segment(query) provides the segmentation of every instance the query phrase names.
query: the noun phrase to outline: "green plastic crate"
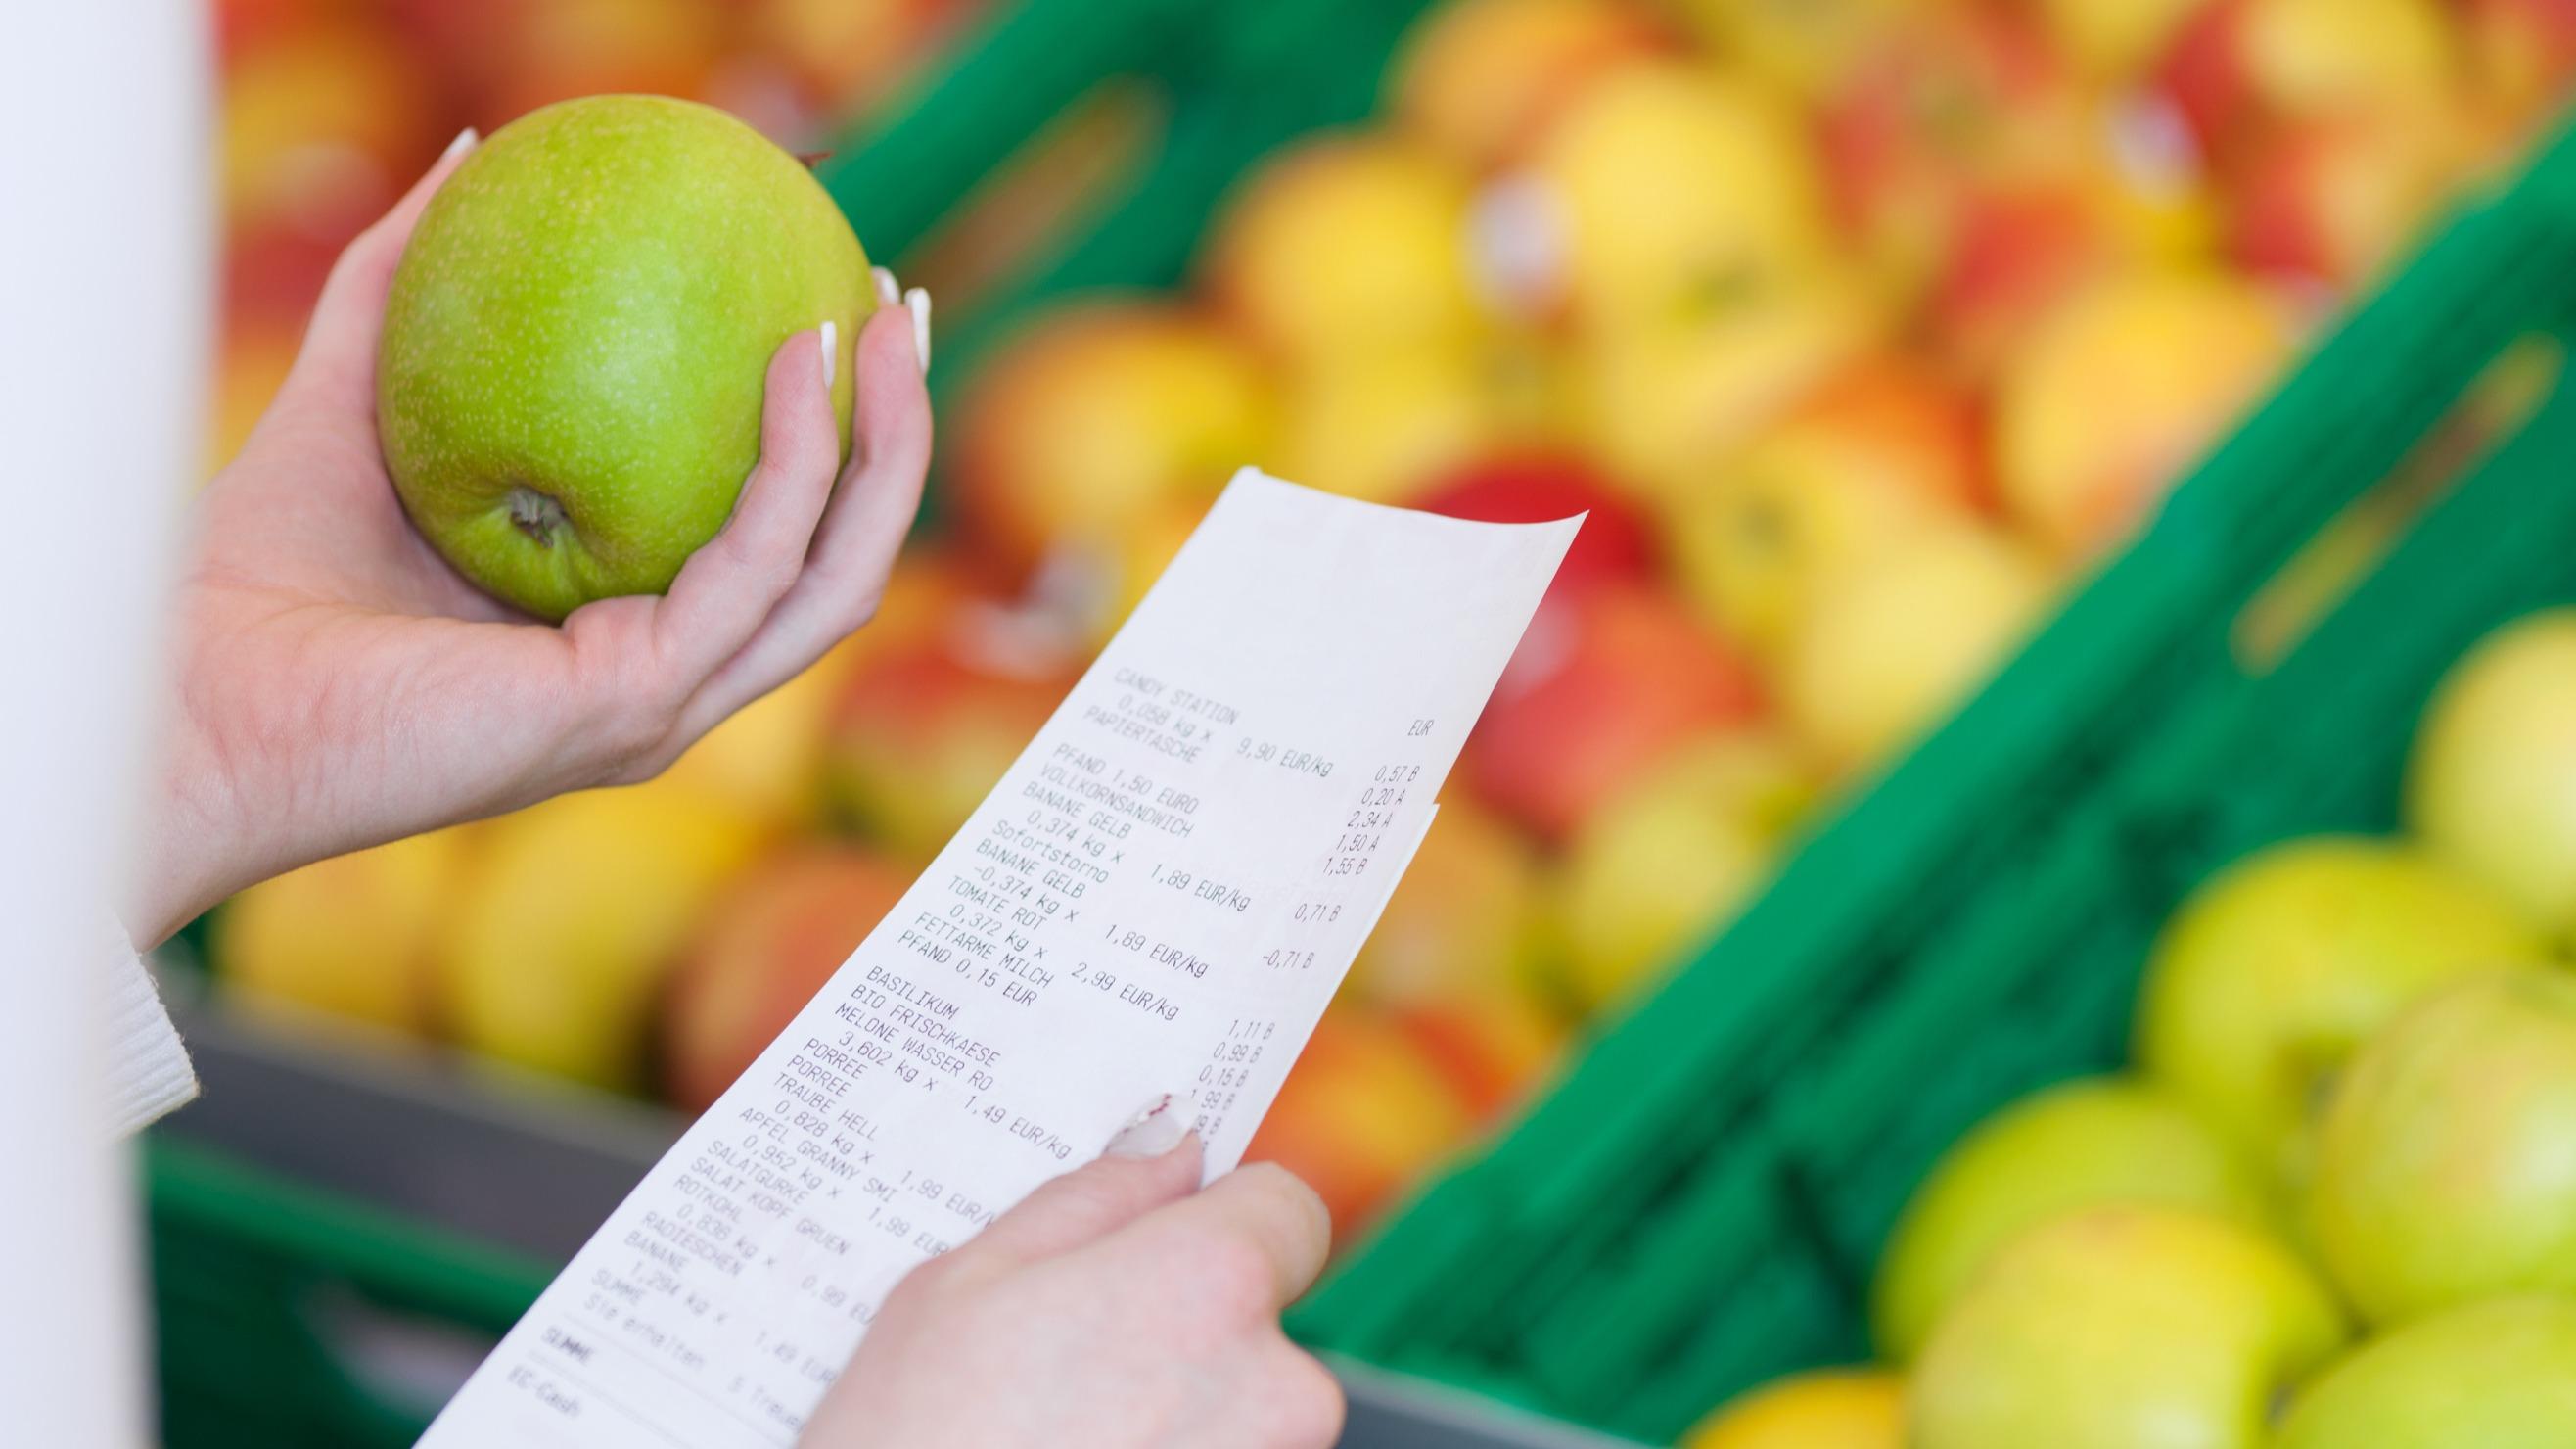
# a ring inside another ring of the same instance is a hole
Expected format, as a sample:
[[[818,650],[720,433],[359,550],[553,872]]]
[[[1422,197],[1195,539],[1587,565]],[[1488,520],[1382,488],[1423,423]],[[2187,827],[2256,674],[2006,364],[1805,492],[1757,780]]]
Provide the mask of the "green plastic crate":
[[[163,1437],[170,1449],[394,1449],[417,1440],[438,1404],[404,1392],[401,1381],[365,1372],[366,1345],[347,1341],[359,1322],[378,1335],[409,1322],[457,1352],[472,1352],[481,1334],[496,1342],[551,1279],[556,1267],[439,1232],[180,1143],[154,1139],[144,1154]]]
[[[897,265],[949,215],[967,182],[993,172],[1060,115],[1109,86],[1125,86],[1150,98],[1159,118],[1136,166],[1104,188],[1062,235],[1039,239],[1029,263],[968,313],[940,317],[932,384],[942,397],[1033,307],[1076,292],[1168,287],[1182,279],[1202,233],[1229,187],[1260,155],[1305,132],[1360,121],[1376,111],[1380,81],[1397,41],[1429,0],[1267,0],[1257,5],[1206,4],[1199,0],[1027,0],[962,52],[957,65],[895,103],[863,141],[821,163],[817,175],[856,222],[869,246]]]
[[[2186,482],[2141,539],[2105,569],[1976,701],[1802,847],[1762,898],[1663,989],[1595,1045],[1503,1141],[1427,1193],[1304,1306],[1295,1323],[1307,1337],[1392,1366],[1484,1386],[1537,1408],[1644,1439],[1668,1438],[1725,1396],[1787,1369],[1866,1358],[1865,1288],[1878,1247],[1913,1185],[1959,1133],[2015,1094],[2123,1060],[2132,994],[2152,936],[2194,883],[2247,850],[2290,835],[2393,826],[2402,757],[2423,702],[2444,670],[2485,631],[2534,607],[2576,601],[2576,389],[2561,378],[2514,434],[2412,524],[2375,570],[2276,661],[2248,662],[2237,643],[2246,608],[2305,543],[2392,472],[2507,348],[2558,348],[2576,313],[2576,136],[2565,137],[2512,186],[2473,204]]]

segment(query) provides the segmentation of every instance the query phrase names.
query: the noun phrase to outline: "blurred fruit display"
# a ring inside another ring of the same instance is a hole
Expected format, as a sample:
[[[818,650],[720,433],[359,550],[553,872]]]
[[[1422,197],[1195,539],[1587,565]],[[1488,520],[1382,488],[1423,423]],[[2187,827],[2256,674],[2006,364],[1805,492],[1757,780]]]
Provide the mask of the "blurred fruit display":
[[[1590,518],[1464,757],[1453,798],[1256,1144],[1318,1183],[1343,1227],[1362,1224],[1544,1082],[1560,1056],[1756,893],[1809,814],[1860,785],[1950,712],[2263,393],[2322,315],[2375,277],[2449,194],[2544,116],[2576,67],[2576,9],[2550,0],[1837,0],[1441,0],[1399,46],[1375,121],[1296,139],[1238,181],[1178,290],[1075,295],[1030,317],[943,389],[942,534],[903,562],[877,621],[819,667],[710,736],[662,781],[321,864],[240,897],[212,937],[218,973],[243,992],[426,1036],[552,1074],[702,1107],[849,950],[990,786],[1241,464],[1365,499],[1482,519]],[[1935,1175],[1881,1285],[1881,1351],[1940,1364],[1938,1423],[1907,1443],[2127,1444],[2078,1417],[2162,1404],[2215,1445],[2346,1332],[2303,1248],[2316,1099],[2417,992],[2479,965],[2532,961],[2576,927],[2576,827],[2537,781],[2576,778],[2564,633],[2538,626],[2461,679],[2416,766],[2415,845],[2320,842],[2249,863],[2179,918],[2138,1022],[2141,1078],[2074,1088],[1999,1121]],[[586,90],[666,90],[724,104],[804,150],[960,25],[976,0],[222,1],[227,326],[209,462],[230,457],[276,386],[331,257],[455,132]],[[1895,1444],[1893,1375],[1807,1381],[1710,1424],[1706,1445]],[[1945,1349],[1935,1322],[1991,1257],[2041,1219],[2136,1200],[2020,1265]],[[2064,1343],[2035,1343],[2099,1238],[2151,1266],[2083,1289]],[[2079,1384],[2078,1345],[2140,1365],[2096,1397]],[[2315,901],[2365,897],[2349,937],[2319,936]],[[2178,1347],[2169,1316],[2212,1304],[2226,1325]],[[1998,1405],[2014,1384],[2048,1379],[2070,1397],[2052,1406]]]

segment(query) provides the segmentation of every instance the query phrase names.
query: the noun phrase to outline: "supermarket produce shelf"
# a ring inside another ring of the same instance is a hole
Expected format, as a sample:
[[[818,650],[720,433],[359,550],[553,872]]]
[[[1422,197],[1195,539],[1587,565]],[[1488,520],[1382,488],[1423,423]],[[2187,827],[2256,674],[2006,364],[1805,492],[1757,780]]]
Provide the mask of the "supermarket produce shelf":
[[[207,1176],[257,1178],[264,1195],[309,1196],[352,1213],[387,1218],[398,1230],[414,1270],[438,1271],[436,1244],[455,1248],[455,1272],[490,1276],[497,1296],[531,1295],[576,1249],[686,1125],[678,1114],[555,1082],[460,1062],[397,1037],[362,1041],[338,1023],[325,1030],[244,1018],[217,1002],[173,1002],[204,1086],[203,1097],[153,1132],[156,1202],[194,1194]],[[425,1413],[451,1393],[493,1340],[442,1315],[437,1321],[379,1304],[380,1295],[325,1286],[302,1296],[316,1335],[338,1353],[348,1377],[384,1403],[389,1418]],[[1614,1449],[1619,1442],[1500,1408],[1466,1392],[1335,1358],[1349,1400],[1348,1449]]]

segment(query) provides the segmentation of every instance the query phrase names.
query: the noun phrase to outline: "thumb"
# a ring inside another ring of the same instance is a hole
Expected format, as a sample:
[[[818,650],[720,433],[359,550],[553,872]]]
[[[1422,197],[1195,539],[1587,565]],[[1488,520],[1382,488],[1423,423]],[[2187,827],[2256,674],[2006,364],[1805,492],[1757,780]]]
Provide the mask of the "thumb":
[[[951,1256],[986,1267],[1006,1269],[1057,1256],[1097,1240],[1156,1209],[1188,1196],[1201,1185],[1203,1146],[1189,1122],[1194,1115],[1189,1098],[1163,1094],[1141,1111],[1114,1137],[1101,1158],[1043,1184]]]
[[[479,143],[478,134],[470,128],[459,134],[437,161],[392,208],[351,242],[335,263],[308,326],[303,347],[285,385],[286,389],[335,407],[373,412],[375,356],[392,276],[409,239],[433,195]]]

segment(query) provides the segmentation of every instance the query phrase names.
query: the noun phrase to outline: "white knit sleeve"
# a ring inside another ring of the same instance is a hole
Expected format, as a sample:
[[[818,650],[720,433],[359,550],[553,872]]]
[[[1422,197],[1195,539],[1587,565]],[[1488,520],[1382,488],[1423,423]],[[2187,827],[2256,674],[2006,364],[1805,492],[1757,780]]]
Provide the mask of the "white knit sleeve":
[[[105,991],[107,1118],[119,1136],[131,1134],[196,1097],[199,1087],[190,1059],[142,959],[122,930],[111,926],[102,939],[100,970]]]

